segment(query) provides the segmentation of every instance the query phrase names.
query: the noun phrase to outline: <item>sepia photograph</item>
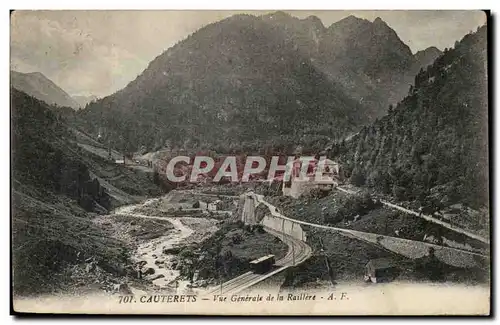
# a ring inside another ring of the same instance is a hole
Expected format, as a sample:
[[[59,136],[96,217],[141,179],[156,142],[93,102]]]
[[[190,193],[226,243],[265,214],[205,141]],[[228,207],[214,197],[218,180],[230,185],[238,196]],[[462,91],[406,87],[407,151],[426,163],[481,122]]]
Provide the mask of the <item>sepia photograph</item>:
[[[202,10],[11,10],[10,15],[10,178],[11,314],[314,316],[490,315],[492,290],[490,145],[491,13],[486,10],[272,10],[268,11]]]

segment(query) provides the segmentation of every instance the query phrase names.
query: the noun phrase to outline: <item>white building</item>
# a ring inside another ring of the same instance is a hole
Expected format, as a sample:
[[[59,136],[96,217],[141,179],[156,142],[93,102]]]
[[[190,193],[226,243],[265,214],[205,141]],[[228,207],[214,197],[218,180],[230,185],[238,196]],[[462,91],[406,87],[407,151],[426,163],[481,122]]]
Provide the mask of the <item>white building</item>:
[[[222,204],[222,201],[220,200],[216,200],[208,204],[208,210],[211,211],[216,211],[220,209]]]
[[[298,197],[314,188],[319,188],[330,189],[337,186],[341,178],[339,164],[329,159],[321,160],[319,161],[315,159],[309,161],[309,165],[306,173],[301,172],[304,162],[305,161],[299,158],[287,164],[287,172],[291,173],[289,181],[283,181],[283,195],[298,198]],[[321,171],[317,169],[321,167]]]

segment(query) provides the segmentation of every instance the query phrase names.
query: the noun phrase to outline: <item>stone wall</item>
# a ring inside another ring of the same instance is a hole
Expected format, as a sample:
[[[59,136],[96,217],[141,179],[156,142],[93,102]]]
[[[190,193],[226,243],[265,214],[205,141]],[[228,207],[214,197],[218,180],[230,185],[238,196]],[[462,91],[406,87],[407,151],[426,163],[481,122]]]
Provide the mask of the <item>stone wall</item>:
[[[261,224],[269,228],[282,232],[295,238],[301,240],[305,242],[306,240],[306,234],[300,225],[289,220],[273,216],[269,214],[262,219]]]
[[[271,211],[270,208],[263,204],[258,202],[252,195],[243,195],[240,198],[240,204],[242,204],[241,215],[240,220],[246,224],[253,225],[259,223],[267,227],[286,234],[303,241],[306,241],[306,235],[299,224],[273,215],[277,213],[276,211]],[[257,205],[259,209],[265,208],[267,211],[261,220],[257,220],[256,211]]]

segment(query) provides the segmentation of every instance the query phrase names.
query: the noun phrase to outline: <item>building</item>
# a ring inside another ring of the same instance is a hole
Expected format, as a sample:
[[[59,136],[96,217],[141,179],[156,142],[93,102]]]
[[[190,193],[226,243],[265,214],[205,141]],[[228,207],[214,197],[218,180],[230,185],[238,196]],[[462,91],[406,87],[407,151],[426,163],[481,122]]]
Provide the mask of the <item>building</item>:
[[[392,259],[388,258],[380,258],[376,259],[370,260],[367,264],[365,268],[365,273],[364,280],[367,282],[377,283],[384,282],[390,282],[399,275],[400,271],[396,264]]]
[[[287,164],[287,171],[291,173],[289,181],[283,181],[283,187],[282,189],[283,195],[297,198],[315,188],[329,190],[337,186],[341,179],[341,170],[339,164],[329,159],[322,161],[323,166],[321,174],[317,173],[320,161],[314,159],[310,161],[306,175],[301,175],[302,164],[304,163],[299,157],[293,161]]]
[[[221,209],[223,204],[224,203],[220,200],[216,200],[208,204],[208,210],[211,211],[216,211]]]
[[[198,207],[196,208],[199,208],[203,210],[207,210],[208,208],[208,203],[204,202],[205,201],[198,200],[197,204],[194,205]]]

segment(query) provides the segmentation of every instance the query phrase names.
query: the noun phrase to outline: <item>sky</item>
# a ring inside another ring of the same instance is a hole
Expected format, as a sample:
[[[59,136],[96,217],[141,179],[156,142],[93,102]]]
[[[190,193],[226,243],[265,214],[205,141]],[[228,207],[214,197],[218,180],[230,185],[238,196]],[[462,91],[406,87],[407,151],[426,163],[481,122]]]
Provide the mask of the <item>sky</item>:
[[[21,72],[41,72],[71,95],[86,95],[107,96],[124,87],[144,70],[153,59],[175,44],[203,26],[238,13],[247,13],[257,15],[266,14],[270,11],[68,11],[59,10],[55,11],[15,11],[11,16],[11,69]],[[372,21],[378,17],[383,19],[411,49],[413,53],[431,46],[435,46],[442,50],[447,47],[451,47],[466,34],[486,22],[486,15],[480,11],[289,11],[287,12],[301,19],[311,15],[318,16],[326,27],[339,20],[351,15]]]

